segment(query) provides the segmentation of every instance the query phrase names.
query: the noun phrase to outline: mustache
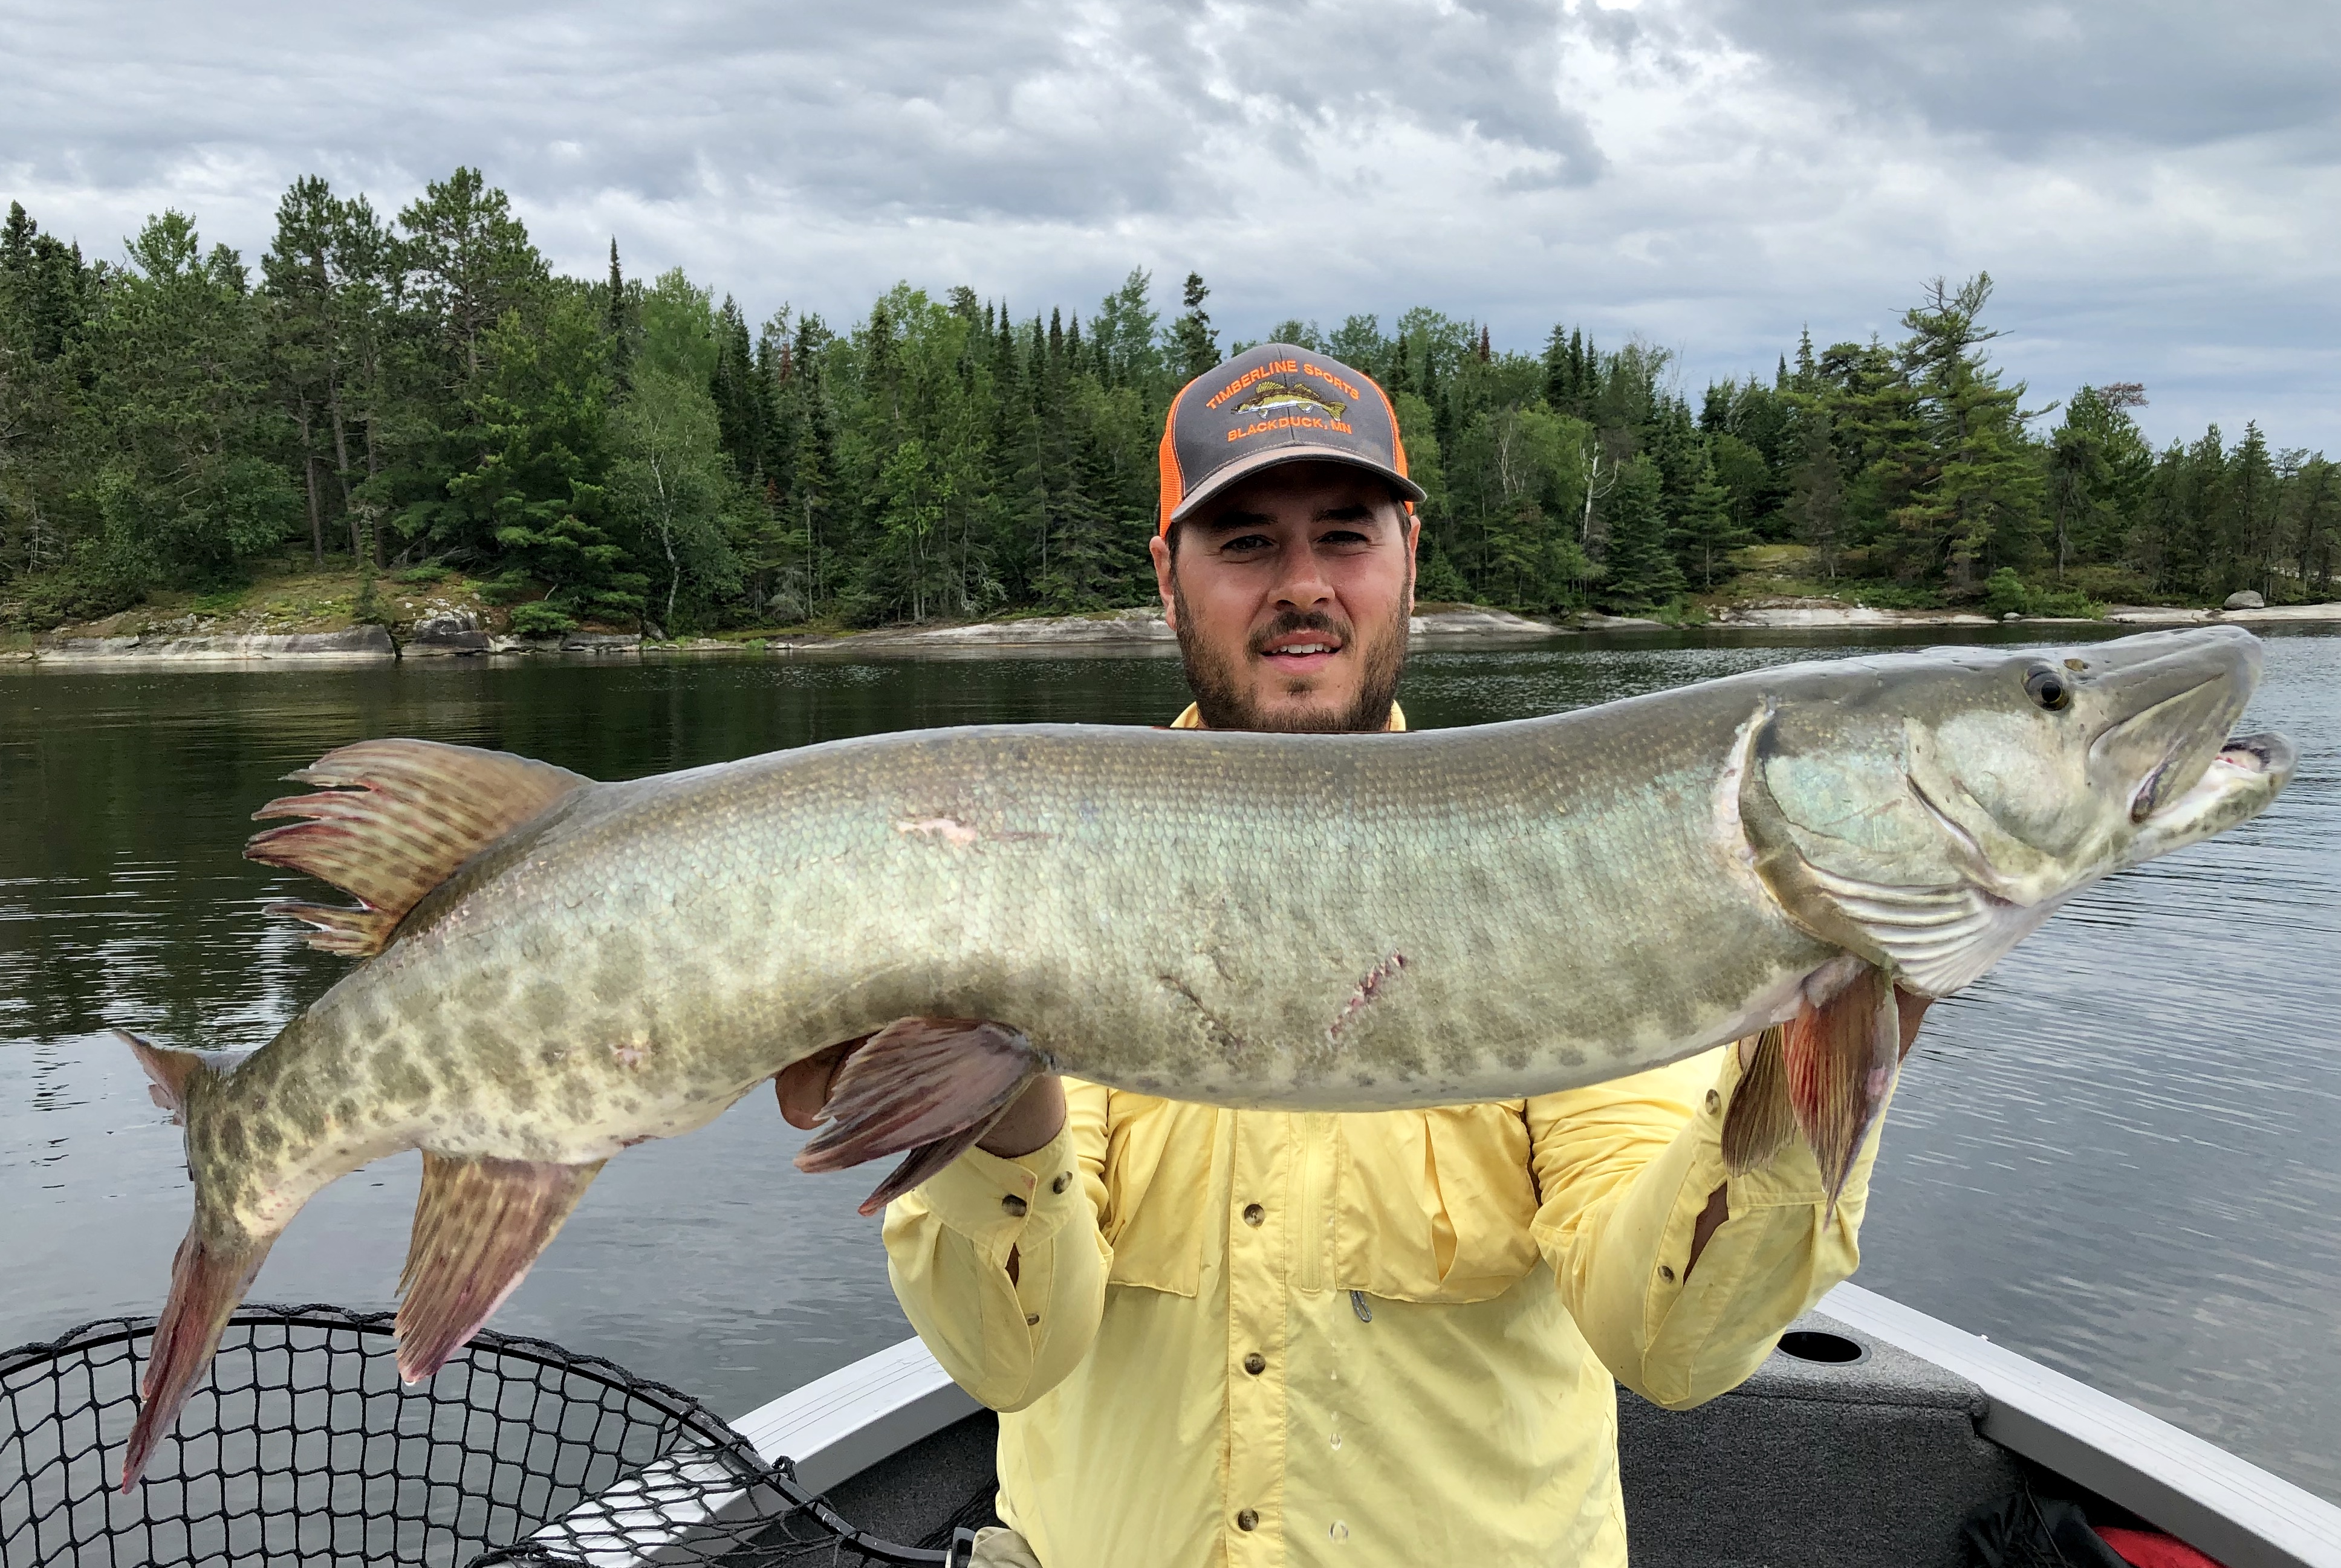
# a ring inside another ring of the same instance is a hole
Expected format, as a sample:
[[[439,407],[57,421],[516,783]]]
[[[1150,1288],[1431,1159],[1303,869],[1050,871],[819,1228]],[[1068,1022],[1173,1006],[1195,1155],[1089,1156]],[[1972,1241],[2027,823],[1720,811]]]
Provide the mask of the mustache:
[[[1300,631],[1317,631],[1329,634],[1347,648],[1354,640],[1353,628],[1347,622],[1321,610],[1302,611],[1288,610],[1279,612],[1267,625],[1255,630],[1248,640],[1248,651],[1256,656],[1262,654],[1270,641]]]

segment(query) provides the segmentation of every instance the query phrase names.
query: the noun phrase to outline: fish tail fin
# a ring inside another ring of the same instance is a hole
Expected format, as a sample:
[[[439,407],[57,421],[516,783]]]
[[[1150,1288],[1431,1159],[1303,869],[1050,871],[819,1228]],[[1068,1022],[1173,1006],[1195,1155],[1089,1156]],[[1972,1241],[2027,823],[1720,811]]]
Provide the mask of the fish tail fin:
[[[284,901],[269,908],[318,928],[307,939],[314,948],[368,958],[386,948],[401,918],[468,858],[592,780],[563,769],[503,752],[414,739],[393,739],[361,742],[338,749],[285,779],[323,788],[314,793],[278,798],[254,813],[255,820],[291,816],[304,820],[256,833],[244,847],[245,858],[310,874],[359,898],[356,908]]]
[[[209,1365],[223,1331],[264,1263],[274,1237],[224,1241],[207,1236],[200,1213],[174,1254],[169,1298],[153,1335],[151,1352],[141,1383],[139,1406],[129,1441],[119,1487],[125,1494],[136,1485],[158,1444],[174,1424],[193,1388]]]
[[[430,1377],[475,1334],[523,1278],[535,1258],[552,1240],[603,1165],[449,1157],[426,1150],[409,1253],[400,1282],[403,1299],[396,1316],[397,1362],[402,1381],[413,1384]]]
[[[1735,1176],[1768,1162],[1786,1145],[1792,1131],[1800,1134],[1819,1168],[1830,1223],[1858,1154],[1892,1089],[1899,1062],[1899,1015],[1892,982],[1882,970],[1865,965],[1841,989],[1818,1005],[1808,1002],[1789,1023],[1765,1030],[1727,1112],[1722,1136],[1727,1168]]]
[[[174,1255],[168,1299],[153,1337],[150,1357],[142,1378],[140,1404],[120,1483],[125,1493],[134,1486],[211,1358],[222,1331],[264,1261],[274,1237],[250,1237],[204,1214],[206,1194],[193,1159],[188,1169],[196,1181],[196,1216]],[[195,1125],[203,1121],[212,1088],[224,1077],[195,1053],[155,1046],[125,1031],[115,1030],[147,1075],[151,1098],[193,1137]]]

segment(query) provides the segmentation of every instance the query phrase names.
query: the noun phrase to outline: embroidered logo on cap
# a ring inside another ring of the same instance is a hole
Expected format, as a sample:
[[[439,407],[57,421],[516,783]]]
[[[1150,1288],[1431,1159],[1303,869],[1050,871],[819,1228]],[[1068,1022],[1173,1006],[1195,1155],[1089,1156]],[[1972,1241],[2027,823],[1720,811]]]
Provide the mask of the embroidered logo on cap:
[[[1263,411],[1275,408],[1310,407],[1321,410],[1330,418],[1339,420],[1347,411],[1347,402],[1330,401],[1320,396],[1306,382],[1296,378],[1290,382],[1265,380],[1256,383],[1251,394],[1234,405],[1236,412]]]

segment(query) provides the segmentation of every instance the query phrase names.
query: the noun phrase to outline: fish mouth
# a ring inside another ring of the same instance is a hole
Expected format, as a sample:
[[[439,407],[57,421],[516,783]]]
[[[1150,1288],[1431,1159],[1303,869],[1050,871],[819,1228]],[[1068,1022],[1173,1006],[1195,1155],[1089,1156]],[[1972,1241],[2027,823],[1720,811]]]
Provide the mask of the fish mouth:
[[[2101,789],[2132,779],[2127,812],[2131,823],[2142,825],[2187,795],[2212,767],[2258,682],[2263,655],[2257,640],[2237,629],[2220,629],[2222,635],[2179,635],[2167,642],[2142,638],[2141,657],[2116,664],[2090,683],[2111,713],[2089,738],[2089,770]]]
[[[2166,799],[2147,800],[2144,812],[2132,806],[2139,829],[2122,862],[2127,868],[2225,831],[2258,814],[2282,791],[2296,769],[2299,749],[2290,739],[2275,731],[2230,737],[2185,789]],[[2167,763],[2140,790],[2141,801],[2172,769]]]

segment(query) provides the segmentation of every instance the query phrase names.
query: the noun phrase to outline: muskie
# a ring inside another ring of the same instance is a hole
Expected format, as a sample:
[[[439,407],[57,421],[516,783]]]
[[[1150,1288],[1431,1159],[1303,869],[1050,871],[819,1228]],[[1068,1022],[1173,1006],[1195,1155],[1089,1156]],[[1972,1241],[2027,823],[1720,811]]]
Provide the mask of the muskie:
[[[1180,732],[1088,726],[986,727],[872,736],[616,784],[505,754],[401,739],[353,744],[290,776],[315,791],[271,802],[246,854],[344,888],[358,907],[279,906],[319,928],[311,943],[366,960],[233,1071],[133,1040],[157,1097],[184,1124],[196,1214],[177,1255],[123,1476],[134,1482],[276,1237],[312,1194],[375,1158],[420,1146],[424,1168],[398,1316],[400,1371],[412,1382],[436,1371],[512,1291],[611,1155],[701,1126],[779,1068],[834,1043],[872,1036],[841,1070],[806,1169],[911,1151],[871,1205],[911,1186],[971,1145],[1036,1074],[1053,1069],[1146,1093],[1233,1106],[1350,1112],[1513,1097],[1609,1079],[1763,1032],[1724,1129],[1728,1159],[1746,1170],[1801,1131],[1834,1192],[1890,1087],[1897,1061],[1894,986],[1937,997],[1967,986],[2081,887],[2250,819],[2282,789],[2296,755],[2280,736],[2227,739],[2259,674],[2260,645],[2242,630],[2209,628],[2043,652],[1950,648],[1768,670],[1553,717],[1445,731],[1364,737]]]

